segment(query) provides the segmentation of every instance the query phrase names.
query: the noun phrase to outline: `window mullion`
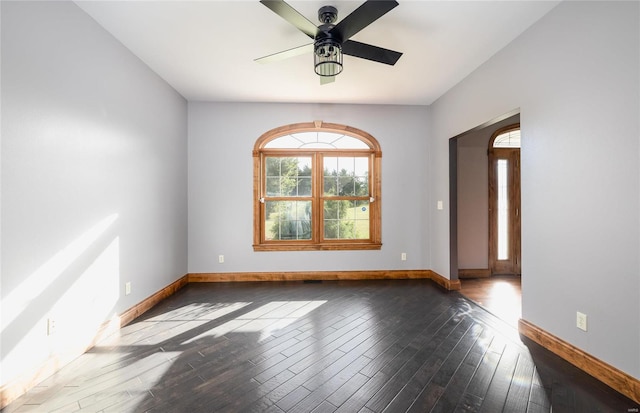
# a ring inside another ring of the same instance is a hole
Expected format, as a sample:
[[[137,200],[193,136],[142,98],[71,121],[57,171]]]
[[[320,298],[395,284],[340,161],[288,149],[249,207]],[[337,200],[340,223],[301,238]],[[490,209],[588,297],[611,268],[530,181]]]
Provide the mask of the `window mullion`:
[[[313,181],[313,202],[312,204],[314,209],[313,220],[313,236],[314,242],[320,243],[323,242],[322,231],[322,225],[324,217],[322,201],[323,181],[323,170],[324,172],[323,156],[319,153],[315,153],[312,161],[313,169],[312,167]]]
[[[374,170],[374,163],[375,155],[371,154],[368,159],[369,167],[369,177],[368,182],[369,198],[370,202],[375,202],[377,194],[375,192],[375,180],[376,174]]]

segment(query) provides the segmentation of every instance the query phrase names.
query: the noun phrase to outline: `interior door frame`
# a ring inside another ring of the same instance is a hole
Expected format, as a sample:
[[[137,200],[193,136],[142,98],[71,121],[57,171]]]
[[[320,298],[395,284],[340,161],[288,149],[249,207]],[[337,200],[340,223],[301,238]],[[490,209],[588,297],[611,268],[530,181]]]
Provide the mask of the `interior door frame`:
[[[521,113],[519,108],[515,109],[464,132],[449,139],[449,232],[450,274],[450,280],[459,280],[458,273],[459,273],[458,262],[458,224],[457,220],[458,212],[457,181],[458,177],[457,170],[458,159],[457,154],[457,149],[458,139],[466,135],[491,126],[504,120]]]

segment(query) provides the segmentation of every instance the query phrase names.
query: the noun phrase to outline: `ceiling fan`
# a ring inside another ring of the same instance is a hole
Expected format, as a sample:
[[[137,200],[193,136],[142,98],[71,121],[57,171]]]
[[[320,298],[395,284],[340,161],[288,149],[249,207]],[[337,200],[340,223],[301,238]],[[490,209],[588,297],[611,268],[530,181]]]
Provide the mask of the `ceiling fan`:
[[[343,69],[342,58],[344,54],[394,66],[403,53],[355,41],[350,38],[398,5],[398,1],[374,0],[368,0],[337,24],[337,9],[332,6],[321,7],[318,12],[318,18],[322,25],[317,26],[306,18],[283,0],[261,0],[260,2],[308,36],[313,39],[313,43],[254,59],[258,62],[265,63],[281,60],[306,53],[313,52],[314,58],[314,71],[320,76],[321,84],[333,82],[335,78]]]

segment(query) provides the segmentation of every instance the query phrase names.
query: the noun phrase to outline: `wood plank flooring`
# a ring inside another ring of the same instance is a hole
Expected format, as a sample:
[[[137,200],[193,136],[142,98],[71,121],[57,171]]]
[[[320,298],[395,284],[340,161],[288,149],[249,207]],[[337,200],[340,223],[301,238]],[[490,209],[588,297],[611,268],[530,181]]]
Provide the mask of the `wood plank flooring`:
[[[521,340],[514,328],[455,292],[446,292],[429,280],[381,280],[377,281],[336,281],[317,283],[288,282],[213,284],[190,284],[120,331],[121,335],[99,345],[4,409],[3,413],[32,412],[350,412],[631,412],[638,405],[533,343]]]
[[[490,277],[462,279],[460,293],[464,296],[511,325],[517,328],[518,321],[521,317],[521,276],[502,276],[496,275]]]

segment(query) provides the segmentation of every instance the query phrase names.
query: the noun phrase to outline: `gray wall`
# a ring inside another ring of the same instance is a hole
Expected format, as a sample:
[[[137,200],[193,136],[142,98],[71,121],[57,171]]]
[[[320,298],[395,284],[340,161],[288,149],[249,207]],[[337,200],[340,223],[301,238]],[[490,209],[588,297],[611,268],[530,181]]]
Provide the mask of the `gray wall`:
[[[457,188],[458,196],[458,269],[488,269],[488,170],[487,143],[491,133],[484,130],[466,136],[458,140],[457,150],[458,158],[458,184]]]
[[[639,13],[637,2],[564,2],[430,107],[195,103],[188,104],[72,3],[1,2],[2,34],[1,218],[2,383],[43,363],[49,357],[92,338],[97,326],[188,272],[402,269],[432,269],[445,276],[449,275],[448,139],[520,107],[524,145],[522,161],[523,318],[629,373],[640,378],[640,238]],[[276,126],[317,119],[351,125],[370,133],[382,143],[383,217],[382,251],[306,252],[252,252],[252,147],[259,135]],[[589,315],[589,333],[575,329],[575,310]],[[55,336],[46,336],[46,319],[54,316],[58,324]],[[132,282],[132,295],[124,296],[124,282]],[[445,200],[445,210],[436,210],[436,201]],[[227,256],[224,264],[217,263],[219,253]],[[400,252],[407,252],[407,261],[400,261]]]
[[[2,383],[6,383],[53,358],[60,364],[93,339],[99,325],[184,275],[187,269],[186,242],[187,102],[72,2],[2,2],[2,153],[1,273],[2,317]],[[55,318],[56,334],[47,337],[47,318]],[[124,296],[125,282],[131,282],[132,294]]]
[[[523,318],[631,375],[640,378],[640,204],[640,128],[638,114],[640,110],[640,43],[639,2],[563,2],[513,42],[432,105],[432,197],[446,197],[448,192],[447,167],[448,139],[498,116],[519,107],[521,115],[522,147],[522,264]],[[435,271],[448,274],[448,214],[431,210],[432,265]],[[576,328],[576,310],[588,314],[589,331],[584,332]]]
[[[429,269],[428,234],[425,196],[429,193],[426,164],[428,160],[428,107],[405,106],[293,104],[257,104],[189,103],[189,272],[313,271],[332,270]],[[257,139],[270,129],[283,125],[314,120],[344,124],[358,128],[373,135],[382,146],[382,250],[375,251],[254,252],[252,247],[253,237],[253,199],[252,150]],[[219,265],[217,257],[225,254],[225,262]],[[407,252],[407,261],[400,261],[401,252]]]

